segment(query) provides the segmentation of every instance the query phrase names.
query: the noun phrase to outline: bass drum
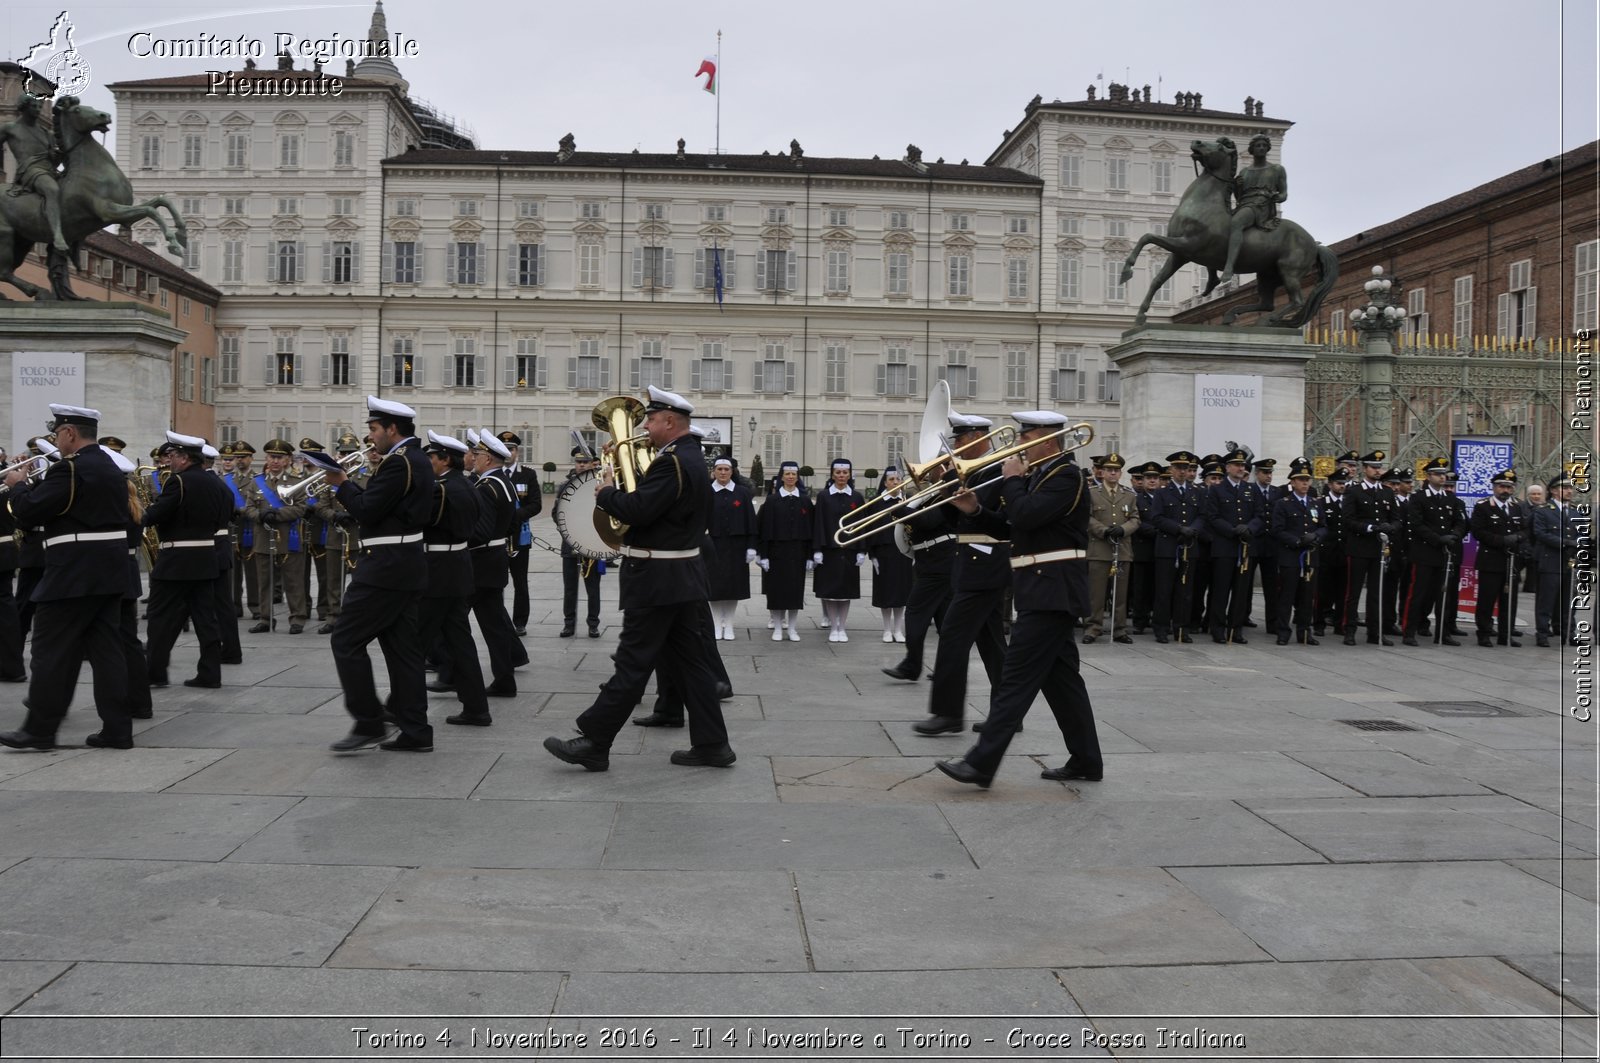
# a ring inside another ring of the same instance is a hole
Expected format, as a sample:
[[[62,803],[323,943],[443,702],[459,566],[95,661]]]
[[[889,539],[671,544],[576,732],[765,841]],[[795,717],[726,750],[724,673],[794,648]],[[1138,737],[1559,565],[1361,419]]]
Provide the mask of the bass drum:
[[[904,523],[898,523],[894,525],[893,534],[895,546],[906,558],[914,558],[914,550],[909,533]]]
[[[595,515],[606,516],[597,508],[594,487],[599,473],[588,470],[567,480],[557,492],[552,514],[555,525],[563,541],[576,555],[587,559],[613,562],[621,558],[621,554],[603,539],[596,527]]]

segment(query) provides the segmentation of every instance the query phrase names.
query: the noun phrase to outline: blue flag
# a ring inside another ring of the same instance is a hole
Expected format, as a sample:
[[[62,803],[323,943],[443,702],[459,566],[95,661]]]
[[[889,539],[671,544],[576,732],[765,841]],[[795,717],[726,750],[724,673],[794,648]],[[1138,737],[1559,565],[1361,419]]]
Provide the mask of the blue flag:
[[[721,252],[719,247],[713,246],[713,270],[715,299],[720,311],[723,303],[724,287],[724,278]]]

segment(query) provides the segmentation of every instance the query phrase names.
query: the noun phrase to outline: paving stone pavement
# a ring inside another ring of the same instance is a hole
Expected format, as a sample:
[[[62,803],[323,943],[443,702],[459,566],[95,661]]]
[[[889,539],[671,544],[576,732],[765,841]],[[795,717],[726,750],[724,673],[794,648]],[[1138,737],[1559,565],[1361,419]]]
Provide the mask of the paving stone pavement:
[[[493,728],[448,727],[453,698],[432,696],[437,752],[333,757],[325,747],[348,728],[325,636],[243,635],[247,664],[226,670],[223,690],[162,689],[130,752],[82,748],[94,722],[87,669],[56,753],[0,753],[0,1057],[292,1058],[1025,1058],[1594,1058],[1596,1052],[1597,734],[1567,713],[1569,651],[1522,649],[1273,646],[1258,632],[1246,647],[1098,643],[1080,649],[1106,755],[1103,782],[1065,785],[1037,777],[1066,754],[1047,710],[1032,712],[989,792],[958,786],[933,766],[966,750],[972,736],[916,737],[929,686],[884,678],[901,649],[882,643],[876,610],[856,605],[848,643],[830,643],[806,610],[799,643],[771,641],[759,599],[741,606],[737,639],[718,643],[737,693],[724,707],[739,763],[729,770],[672,767],[687,732],[624,727],[603,775],[560,764],[539,748],[547,735],[566,736],[608,672],[619,624],[614,577],[606,577],[603,638],[561,639],[559,562],[544,552],[532,558],[532,616],[516,698],[493,702]],[[975,654],[965,703],[973,721],[986,714],[988,685]],[[17,725],[21,690],[10,687],[0,727]],[[175,679],[194,661],[187,639],[175,650]],[[1383,720],[1403,730],[1358,730],[1349,720]]]

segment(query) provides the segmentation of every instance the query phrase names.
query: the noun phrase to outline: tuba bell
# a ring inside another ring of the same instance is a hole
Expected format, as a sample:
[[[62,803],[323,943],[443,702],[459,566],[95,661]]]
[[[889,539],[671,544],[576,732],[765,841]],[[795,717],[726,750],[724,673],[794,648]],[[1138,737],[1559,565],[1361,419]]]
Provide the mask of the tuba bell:
[[[656,456],[646,434],[634,432],[645,416],[645,404],[629,396],[616,396],[600,401],[592,412],[592,424],[610,434],[613,441],[605,448],[621,490],[631,492],[637,490],[638,480]],[[610,549],[619,550],[628,526],[595,506],[593,517],[595,530]]]

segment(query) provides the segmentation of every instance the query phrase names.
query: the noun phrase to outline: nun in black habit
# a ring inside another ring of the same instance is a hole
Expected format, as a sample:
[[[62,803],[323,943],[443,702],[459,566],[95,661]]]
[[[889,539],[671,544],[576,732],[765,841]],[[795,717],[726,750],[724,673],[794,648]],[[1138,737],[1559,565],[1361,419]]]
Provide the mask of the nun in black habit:
[[[814,593],[821,599],[831,642],[848,642],[846,625],[850,601],[860,598],[860,568],[868,556],[854,547],[840,548],[834,540],[841,521],[865,503],[862,495],[853,488],[852,463],[842,458],[832,462],[830,485],[817,497],[814,527]]]
[[[787,461],[781,464],[777,485],[767,496],[758,513],[758,566],[763,570],[762,585],[771,619],[772,641],[781,641],[787,628],[789,641],[799,642],[797,616],[804,603],[806,573],[812,569],[813,503],[807,489],[799,484],[799,463]]]
[[[720,457],[713,465],[712,512],[708,527],[709,545],[703,552],[707,570],[710,604],[716,638],[734,640],[733,618],[739,601],[750,598],[749,565],[757,559],[757,518],[751,490],[733,480],[733,463],[728,457]]]

